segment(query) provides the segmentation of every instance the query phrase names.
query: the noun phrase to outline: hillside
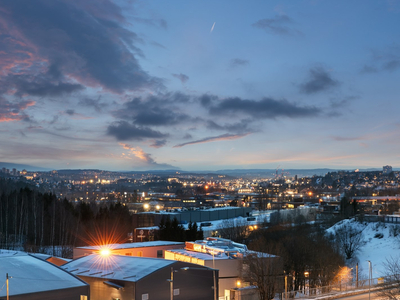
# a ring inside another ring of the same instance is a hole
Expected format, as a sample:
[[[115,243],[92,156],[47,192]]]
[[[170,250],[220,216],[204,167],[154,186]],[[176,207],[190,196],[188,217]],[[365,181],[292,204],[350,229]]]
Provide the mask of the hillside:
[[[361,223],[354,220],[346,219],[336,224],[327,230],[328,233],[334,234],[338,228],[344,225],[349,225],[353,228],[357,228],[358,230],[362,230],[363,236],[363,244],[359,251],[356,252],[354,258],[347,261],[348,267],[356,269],[355,268],[357,261],[359,265],[359,279],[368,279],[368,259],[372,264],[372,277],[377,278],[385,275],[385,269],[384,264],[389,257],[400,257],[400,224],[386,224],[375,222],[369,223],[365,222]],[[397,228],[398,235],[395,237],[393,231]]]

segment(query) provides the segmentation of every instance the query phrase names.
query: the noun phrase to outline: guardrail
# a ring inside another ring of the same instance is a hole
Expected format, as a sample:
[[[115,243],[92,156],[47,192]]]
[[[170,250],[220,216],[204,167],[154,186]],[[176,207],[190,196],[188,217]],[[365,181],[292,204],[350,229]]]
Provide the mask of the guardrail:
[[[400,274],[396,274],[398,275],[394,275],[376,278],[372,278],[371,281],[369,279],[356,281],[341,282],[337,284],[319,287],[311,288],[306,285],[302,290],[288,291],[286,295],[282,292],[282,299],[305,298],[315,298],[321,296],[325,296],[338,294],[343,292],[347,292],[360,290],[361,291],[365,291],[371,288],[382,287],[392,284],[395,282],[400,283]]]

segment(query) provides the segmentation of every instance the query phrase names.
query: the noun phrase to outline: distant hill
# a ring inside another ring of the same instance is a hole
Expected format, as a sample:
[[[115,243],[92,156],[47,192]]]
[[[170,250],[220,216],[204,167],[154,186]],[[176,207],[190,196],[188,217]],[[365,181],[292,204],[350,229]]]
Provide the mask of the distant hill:
[[[6,162],[0,162],[0,169],[4,167],[5,168],[12,170],[14,168],[18,170],[18,171],[22,171],[24,169],[28,171],[50,171],[51,169],[40,167],[23,164],[10,163]]]

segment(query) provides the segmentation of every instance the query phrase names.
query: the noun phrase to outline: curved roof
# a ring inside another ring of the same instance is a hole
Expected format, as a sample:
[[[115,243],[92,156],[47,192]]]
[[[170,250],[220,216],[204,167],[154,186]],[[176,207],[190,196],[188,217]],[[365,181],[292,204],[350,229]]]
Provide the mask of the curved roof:
[[[23,252],[2,250],[0,252],[0,272],[4,277],[0,279],[0,285],[3,285],[3,281],[7,272],[10,277],[9,281],[9,292],[11,296],[23,294],[49,291],[77,287],[88,286],[85,282],[54,265],[48,262]],[[0,290],[0,297],[6,296],[6,288]]]

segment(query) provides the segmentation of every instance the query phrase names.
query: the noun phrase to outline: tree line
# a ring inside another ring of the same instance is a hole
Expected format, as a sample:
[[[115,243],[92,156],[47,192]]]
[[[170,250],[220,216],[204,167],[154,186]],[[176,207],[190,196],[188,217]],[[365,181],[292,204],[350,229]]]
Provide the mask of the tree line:
[[[132,221],[128,208],[119,203],[110,203],[102,204],[79,202],[73,203],[65,199],[58,199],[54,193],[44,193],[28,185],[23,186],[19,183],[4,179],[0,179],[0,248],[5,249],[23,250],[30,252],[40,252],[67,257],[72,257],[72,247],[84,245],[126,241],[129,233],[132,229]]]

